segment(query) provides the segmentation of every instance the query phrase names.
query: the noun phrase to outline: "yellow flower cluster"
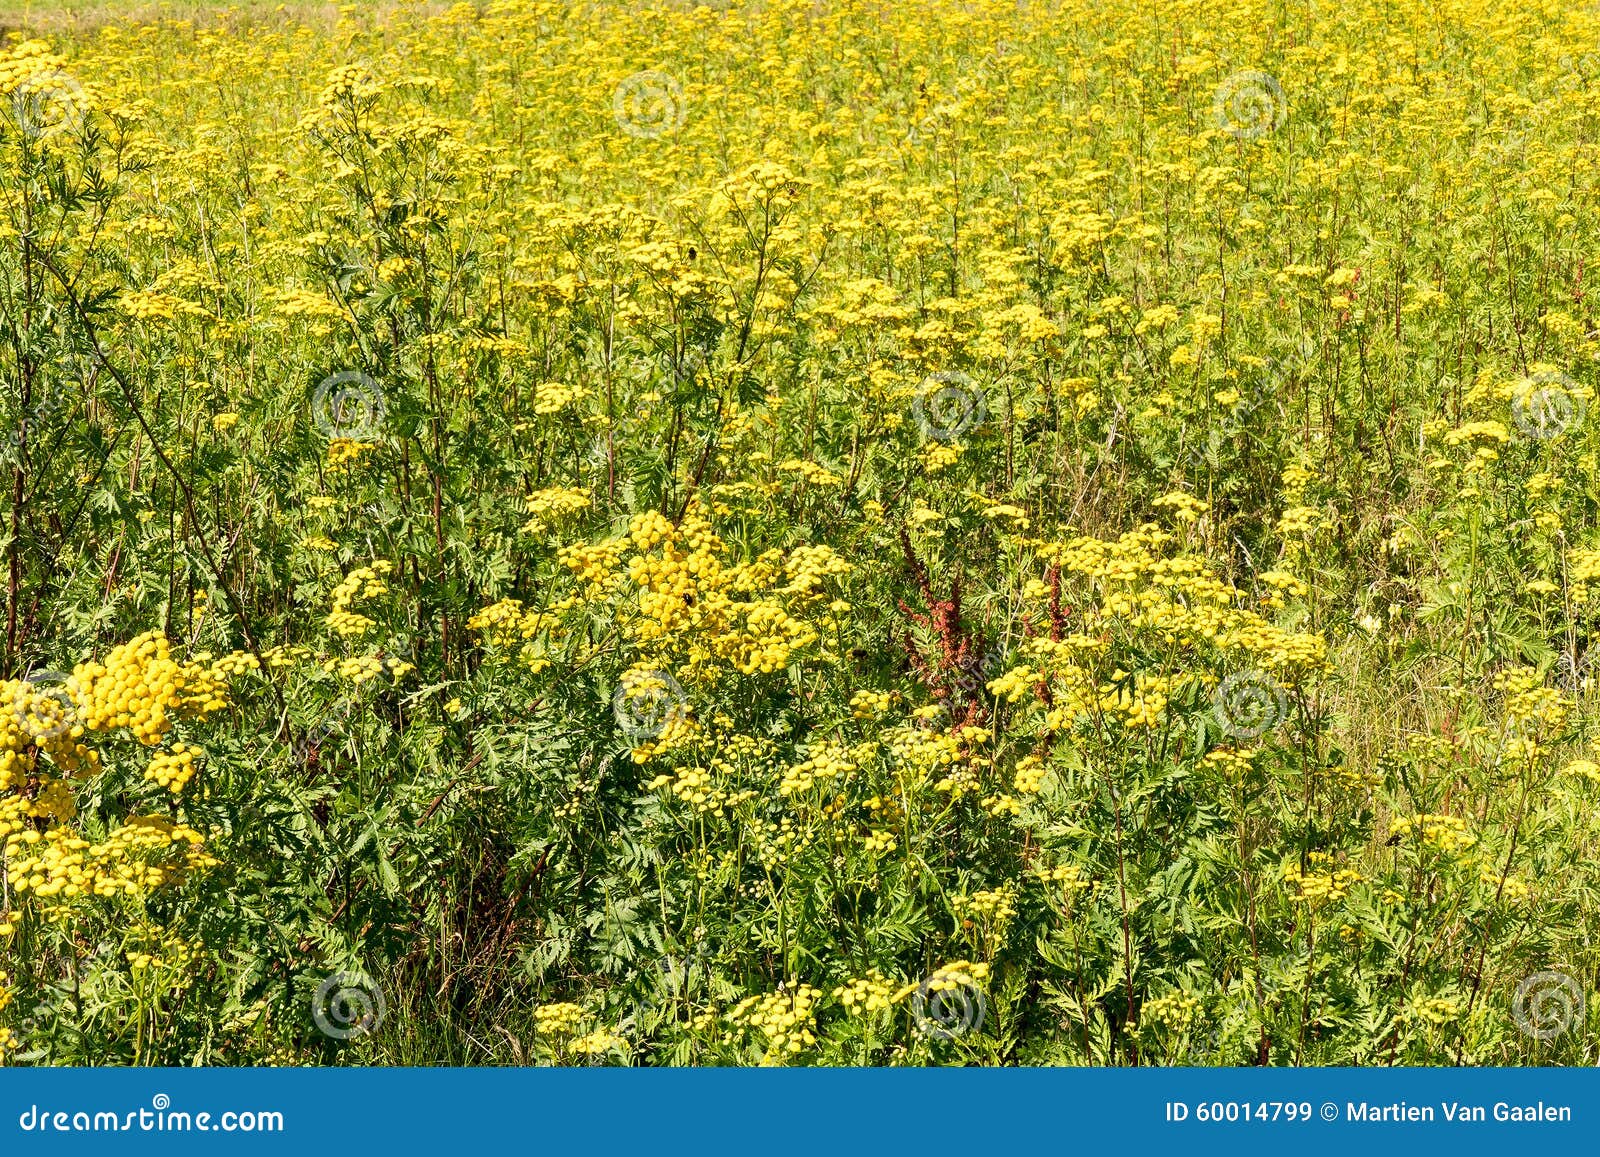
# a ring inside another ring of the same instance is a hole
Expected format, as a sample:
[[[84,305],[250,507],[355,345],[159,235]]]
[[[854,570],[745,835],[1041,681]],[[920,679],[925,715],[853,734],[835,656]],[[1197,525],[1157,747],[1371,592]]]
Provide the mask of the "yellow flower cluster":
[[[538,1033],[545,1035],[570,1035],[576,1032],[586,1017],[580,1005],[568,1002],[540,1005],[535,1011],[535,1022]]]
[[[7,836],[27,830],[31,821],[67,822],[76,815],[76,805],[71,790],[64,781],[46,776],[40,776],[31,792],[18,792],[0,797],[0,836]]]
[[[531,534],[539,533],[564,519],[589,508],[591,504],[591,498],[587,491],[573,487],[556,487],[539,490],[527,497],[527,508],[531,516],[524,525],[523,532]]]
[[[1042,789],[1049,770],[1044,760],[1036,754],[1030,754],[1020,758],[1015,766],[1013,778],[1013,788],[1022,795],[1034,795]]]
[[[1210,504],[1181,491],[1175,491],[1166,494],[1152,501],[1152,506],[1171,510],[1175,519],[1183,523],[1193,523],[1210,510]]]
[[[717,657],[745,675],[775,672],[788,666],[792,654],[818,641],[815,628],[784,605],[783,594],[803,599],[824,574],[839,573],[830,556],[814,551],[790,554],[793,577],[786,592],[778,584],[786,563],[781,551],[767,551],[750,563],[727,565],[724,547],[699,508],[693,503],[678,527],[653,512],[633,519],[629,535],[640,552],[627,561],[627,578],[638,593],[639,616],[635,629],[642,644],[685,652],[691,669]]]
[[[1346,898],[1352,886],[1362,882],[1364,878],[1359,872],[1348,868],[1331,868],[1327,854],[1314,852],[1307,856],[1313,867],[1322,866],[1328,870],[1303,872],[1297,864],[1287,864],[1283,873],[1286,886],[1291,889],[1292,899],[1315,907],[1327,902],[1337,902]]]
[[[393,679],[397,680],[415,669],[415,665],[399,658],[373,654],[342,658],[330,658],[323,661],[323,669],[359,687],[377,677],[387,670]]]
[[[886,856],[892,854],[899,846],[898,838],[890,831],[868,829],[860,838],[860,845],[863,852],[870,857]]]
[[[786,797],[807,791],[819,781],[830,781],[847,775],[857,767],[849,751],[844,745],[836,740],[831,740],[819,746],[815,751],[808,753],[808,758],[786,770],[779,784],[779,794]]]
[[[1467,850],[1476,843],[1476,837],[1468,831],[1466,822],[1462,818],[1447,815],[1420,813],[1412,816],[1395,818],[1390,825],[1391,837],[1407,838],[1415,834],[1422,844],[1447,854],[1451,854]]]
[[[703,768],[687,767],[672,773],[657,776],[648,783],[649,790],[669,789],[673,794],[700,812],[713,815],[724,815],[727,810],[756,796],[755,790],[730,791],[714,786],[711,774]]]
[[[363,635],[375,625],[373,620],[352,610],[355,603],[388,594],[389,588],[384,578],[393,571],[393,564],[385,560],[377,560],[370,565],[353,569],[337,585],[331,594],[331,608],[326,620],[328,627],[341,637],[349,638]]]
[[[502,648],[529,641],[538,633],[541,616],[536,612],[525,612],[521,600],[507,598],[480,610],[468,619],[468,628],[482,633],[488,646]]]
[[[987,982],[991,969],[989,963],[958,960],[939,967],[925,982],[909,984],[897,992],[894,998],[896,1003],[920,989],[932,993],[982,989]]]
[[[548,381],[539,383],[535,388],[535,413],[542,415],[551,415],[559,413],[587,397],[589,393],[583,386]]]
[[[880,718],[889,711],[893,701],[893,695],[889,692],[881,692],[863,689],[855,691],[850,701],[852,717],[859,720],[870,720]]]
[[[44,755],[64,774],[81,777],[99,770],[99,755],[79,741],[85,732],[69,680],[59,684],[25,681],[0,681],[0,792],[19,789],[29,778],[40,772],[39,755]]]
[[[754,844],[756,856],[765,868],[771,869],[780,865],[814,845],[818,839],[813,829],[799,825],[792,816],[785,815],[777,821],[757,819],[749,831]]]
[[[39,40],[23,40],[0,52],[0,93],[13,108],[31,109],[28,118],[30,130],[47,136],[71,127],[73,121],[98,105],[95,89],[80,82],[67,71],[69,63],[66,57],[53,52],[49,43]]]
[[[1463,1012],[1464,1004],[1459,998],[1443,997],[1422,997],[1414,1000],[1406,1007],[1405,1014],[1407,1019],[1434,1027],[1439,1027],[1457,1021]]]
[[[626,1039],[616,1034],[603,1029],[574,1038],[567,1046],[570,1053],[593,1057],[617,1051],[626,1045]]]
[[[43,833],[29,829],[6,837],[7,880],[18,893],[30,892],[44,898],[137,896],[168,884],[181,882],[188,874],[216,866],[219,862],[204,850],[204,837],[188,826],[161,816],[133,817],[112,831],[103,843],[93,844],[59,827]]]
[[[1082,869],[1076,865],[1059,865],[1051,867],[1040,866],[1033,869],[1034,876],[1049,889],[1059,889],[1066,894],[1069,900],[1074,893],[1093,887],[1093,881],[1086,877]]]
[[[952,905],[957,915],[963,919],[984,922],[996,927],[1002,927],[1016,916],[1016,886],[1009,883],[997,889],[977,891],[969,895],[958,895],[952,898]]]
[[[1559,730],[1566,721],[1571,706],[1571,699],[1555,689],[1543,686],[1543,677],[1533,668],[1521,667],[1496,673],[1493,686],[1505,695],[1505,710],[1507,730],[1516,736],[1530,738],[1534,735]]]
[[[329,471],[336,474],[350,471],[360,464],[363,459],[377,447],[375,442],[343,437],[336,437],[329,440],[326,452],[326,461]]]
[[[1201,1008],[1199,999],[1187,993],[1174,992],[1146,1000],[1138,1010],[1138,1028],[1142,1030],[1147,1027],[1182,1033],[1197,1019]]]
[[[1255,760],[1260,751],[1254,748],[1238,749],[1224,747],[1213,749],[1203,757],[1202,762],[1220,771],[1226,779],[1232,783],[1242,782],[1254,769]]]
[[[1531,898],[1532,890],[1526,882],[1514,876],[1508,876],[1502,881],[1495,869],[1485,866],[1480,870],[1480,883],[1491,892],[1498,891],[1500,902],[1514,906],[1524,904]]]
[[[792,990],[745,998],[728,1013],[728,1020],[735,1029],[756,1033],[764,1038],[765,1049],[760,1062],[764,1065],[778,1064],[792,1058],[816,1043],[814,1012],[822,993],[809,985],[800,984]],[[736,1034],[729,1033],[728,1043],[733,1043]]]
[[[0,1027],[0,1061],[4,1061],[7,1053],[19,1047],[19,1041],[13,1032],[8,1028]],[[10,978],[7,973],[0,971],[0,1013],[4,1012],[14,999],[12,991],[9,986]]]
[[[1572,587],[1572,597],[1574,602],[1581,605],[1589,602],[1591,584],[1600,581],[1600,548],[1573,548],[1568,555],[1569,577]]]
[[[131,969],[136,972],[149,969],[166,970],[181,973],[197,960],[199,952],[198,946],[172,933],[162,933],[154,929],[151,935],[146,938],[145,946],[126,950],[125,955]]]
[[[1163,727],[1170,700],[1199,680],[1211,680],[1204,670],[1211,662],[1232,660],[1290,683],[1328,670],[1327,643],[1321,634],[1285,630],[1247,607],[1249,596],[1217,578],[1200,558],[1165,556],[1173,537],[1151,524],[1109,541],[1085,536],[1064,542],[1029,541],[1043,559],[1079,581],[1072,596],[1086,628],[1055,639],[1036,635],[1020,649],[1025,662],[988,683],[992,692],[1016,704],[1035,696],[1045,731],[1062,731],[1081,719],[1113,722],[1131,730]],[[1160,643],[1176,658],[1188,658],[1189,671],[1107,670],[1100,659],[1115,636]],[[1044,623],[1050,615],[1050,584],[1034,578],[1025,584],[1023,598],[1037,607],[1029,615]],[[1282,590],[1296,590],[1295,580],[1280,576],[1268,584]],[[1041,685],[1049,691],[1048,705],[1039,697]]]
[[[126,727],[138,741],[150,747],[159,743],[178,718],[202,720],[229,705],[225,680],[209,668],[195,662],[180,663],[172,657],[170,642],[159,632],[149,632],[110,650],[103,663],[89,661],[76,667],[66,683],[86,730],[100,732]]]
[[[894,1005],[895,987],[880,973],[875,971],[865,978],[853,979],[835,988],[832,994],[835,999],[841,1003],[850,1015],[859,1016],[889,1009]]]
[[[201,749],[191,744],[176,743],[168,751],[155,753],[148,765],[145,774],[146,778],[176,795],[181,793],[197,771],[197,759],[204,754]]]
[[[1562,770],[1564,774],[1581,777],[1593,782],[1600,783],[1600,764],[1590,759],[1584,758],[1572,761],[1565,765]]]
[[[828,469],[810,461],[797,459],[790,459],[778,465],[779,471],[798,473],[808,484],[824,487],[835,487],[843,483],[843,477]]]

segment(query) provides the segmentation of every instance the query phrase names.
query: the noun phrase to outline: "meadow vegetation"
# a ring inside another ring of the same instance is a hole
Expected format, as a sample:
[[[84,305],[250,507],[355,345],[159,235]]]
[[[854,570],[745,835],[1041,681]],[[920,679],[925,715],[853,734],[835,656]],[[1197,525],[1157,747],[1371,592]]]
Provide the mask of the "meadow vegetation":
[[[484,2],[367,6],[6,5],[0,65],[0,567],[0,1060],[17,1064],[1594,1064],[1587,996],[1600,977],[1600,742],[1590,629],[1600,617],[1600,330],[1588,299],[1600,154],[1600,9],[1554,0],[1180,0]]]

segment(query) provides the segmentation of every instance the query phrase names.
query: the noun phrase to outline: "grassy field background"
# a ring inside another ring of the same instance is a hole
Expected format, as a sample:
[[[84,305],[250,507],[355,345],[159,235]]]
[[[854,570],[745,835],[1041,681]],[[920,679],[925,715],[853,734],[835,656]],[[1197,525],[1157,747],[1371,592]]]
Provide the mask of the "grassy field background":
[[[1593,641],[1600,632],[1600,329],[1591,289],[1600,248],[1600,15],[1562,2],[1257,0],[599,3],[514,0],[476,5],[5,5],[16,34],[0,53],[0,1057],[15,1064],[1595,1064],[1600,902],[1600,740]]]

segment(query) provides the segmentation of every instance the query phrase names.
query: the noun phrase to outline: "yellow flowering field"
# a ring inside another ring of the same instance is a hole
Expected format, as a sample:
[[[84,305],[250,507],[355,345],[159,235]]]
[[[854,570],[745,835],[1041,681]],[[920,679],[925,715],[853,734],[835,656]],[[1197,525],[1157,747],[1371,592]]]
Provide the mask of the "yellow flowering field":
[[[1600,977],[1600,373],[1599,273],[1600,7],[1561,0],[1060,0],[481,0],[452,4],[0,4],[0,568],[0,1064],[1110,1065],[1596,1064],[1590,995]]]

